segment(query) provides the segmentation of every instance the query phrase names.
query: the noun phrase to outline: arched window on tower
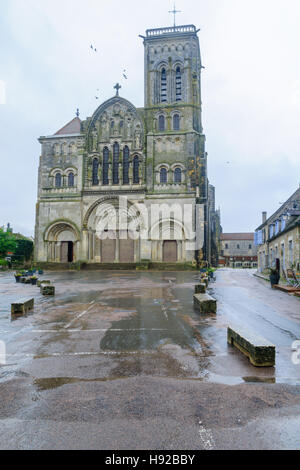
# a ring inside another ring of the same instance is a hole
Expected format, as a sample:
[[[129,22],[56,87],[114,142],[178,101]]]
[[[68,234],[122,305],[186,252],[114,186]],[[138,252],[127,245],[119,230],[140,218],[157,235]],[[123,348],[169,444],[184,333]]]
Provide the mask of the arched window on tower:
[[[92,180],[92,184],[93,186],[97,186],[99,183],[98,174],[99,166],[99,162],[98,158],[94,158],[93,163]]]
[[[117,143],[115,143],[113,147],[113,184],[115,185],[119,184],[119,150],[120,152],[119,144]]]
[[[162,184],[166,184],[167,182],[167,170],[166,168],[162,168],[160,171],[160,183]]]
[[[135,156],[133,162],[133,184],[139,184],[140,180],[139,171],[139,157],[137,156]]]
[[[181,184],[182,182],[182,172],[181,168],[176,168],[174,172],[174,182],[178,184]]]
[[[175,131],[179,131],[180,129],[180,116],[177,114],[176,113],[173,117],[173,130]]]
[[[166,70],[164,67],[161,72],[161,100],[159,101],[163,102],[167,102],[167,75]]]
[[[62,177],[61,173],[56,173],[55,178],[55,187],[57,188],[61,188],[62,186]]]
[[[182,75],[181,68],[178,66],[176,69],[176,101],[182,101]]]
[[[162,115],[160,115],[158,121],[158,125],[159,131],[164,132],[165,130],[165,117]]]
[[[123,150],[123,183],[124,185],[129,184],[129,158],[130,154],[128,146],[125,146]]]
[[[68,187],[74,187],[74,173],[72,172],[71,171],[68,175]]]
[[[108,185],[109,183],[109,150],[106,146],[103,151],[103,166],[102,177],[102,181],[103,185]]]

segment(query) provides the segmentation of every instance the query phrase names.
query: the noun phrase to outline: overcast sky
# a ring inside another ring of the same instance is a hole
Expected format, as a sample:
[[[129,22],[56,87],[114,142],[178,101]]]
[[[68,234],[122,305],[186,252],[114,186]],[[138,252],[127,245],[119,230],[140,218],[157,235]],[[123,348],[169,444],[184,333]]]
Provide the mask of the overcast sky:
[[[5,103],[0,105],[0,225],[10,222],[16,230],[31,236],[34,232],[35,208],[37,189],[37,176],[40,147],[37,138],[42,135],[51,135],[72,119],[79,106],[82,120],[92,115],[98,105],[115,94],[113,87],[118,80],[122,85],[121,95],[138,107],[143,107],[144,94],[143,41],[137,36],[147,29],[172,25],[173,17],[167,12],[173,8],[172,0],[138,0],[0,0],[0,103],[4,99],[1,81],[5,84]],[[216,188],[217,205],[221,208],[223,232],[252,232],[261,222],[261,211],[266,210],[271,215],[300,185],[300,0],[177,0],[177,24],[194,24],[202,30],[199,34],[202,58],[205,68],[202,83],[204,131],[206,135],[210,181]],[[128,81],[122,78],[123,69],[127,69]],[[91,51],[90,44],[94,44],[98,50],[97,54]]]

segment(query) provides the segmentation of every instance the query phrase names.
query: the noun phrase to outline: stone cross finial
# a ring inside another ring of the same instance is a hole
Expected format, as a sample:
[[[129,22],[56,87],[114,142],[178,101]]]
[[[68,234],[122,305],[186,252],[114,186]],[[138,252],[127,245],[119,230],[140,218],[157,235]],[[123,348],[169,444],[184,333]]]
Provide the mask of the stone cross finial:
[[[79,109],[78,107],[76,111],[76,115],[78,118],[80,114]]]
[[[174,29],[176,26],[176,15],[177,13],[181,13],[181,11],[177,10],[176,11],[176,6],[174,2],[174,8],[171,12],[170,10],[169,13],[174,15]]]
[[[116,96],[119,96],[119,90],[122,88],[121,85],[120,86],[118,82],[114,87],[115,90],[116,88]]]

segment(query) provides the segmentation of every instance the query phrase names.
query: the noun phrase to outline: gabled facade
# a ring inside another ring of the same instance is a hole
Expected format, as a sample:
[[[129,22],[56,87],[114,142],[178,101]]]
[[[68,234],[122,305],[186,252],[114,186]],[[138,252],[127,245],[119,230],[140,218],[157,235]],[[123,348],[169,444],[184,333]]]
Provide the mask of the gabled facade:
[[[204,231],[208,220],[208,201],[207,159],[201,114],[201,61],[199,41],[195,26],[189,25],[170,28],[148,30],[143,38],[145,53],[145,107],[140,109],[119,95],[119,85],[115,86],[116,95],[98,107],[91,118],[81,121],[78,116],[54,135],[39,138],[42,148],[39,170],[38,197],[36,221],[36,257],[37,261],[61,263],[80,261],[91,263],[137,263],[143,260],[173,263],[193,262],[207,257],[207,236]]]

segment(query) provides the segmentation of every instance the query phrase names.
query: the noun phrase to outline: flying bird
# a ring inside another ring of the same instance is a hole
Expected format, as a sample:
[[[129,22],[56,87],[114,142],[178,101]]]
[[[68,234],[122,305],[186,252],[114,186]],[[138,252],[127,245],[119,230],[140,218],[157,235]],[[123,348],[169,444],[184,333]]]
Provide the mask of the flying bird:
[[[127,81],[128,78],[126,74],[126,70],[127,69],[123,70],[123,76]]]

